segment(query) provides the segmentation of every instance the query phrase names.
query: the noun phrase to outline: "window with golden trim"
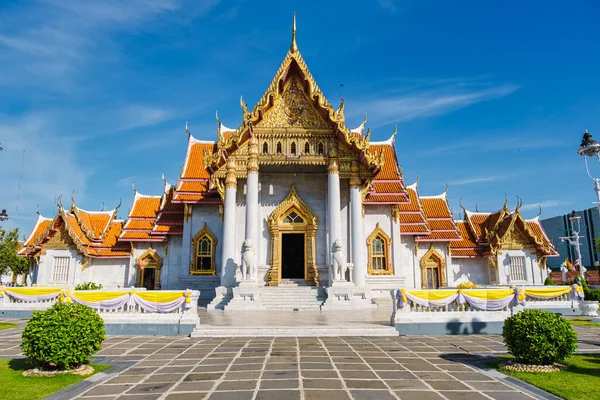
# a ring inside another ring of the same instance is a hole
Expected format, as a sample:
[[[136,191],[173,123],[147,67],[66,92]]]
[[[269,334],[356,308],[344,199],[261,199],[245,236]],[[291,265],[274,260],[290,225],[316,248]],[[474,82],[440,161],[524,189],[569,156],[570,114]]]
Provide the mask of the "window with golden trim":
[[[215,236],[210,231],[205,223],[203,227],[194,238],[192,243],[193,247],[193,257],[190,274],[195,275],[215,275],[215,255],[217,240]]]
[[[282,154],[282,146],[281,142],[278,142],[276,146],[276,153],[278,154]]]
[[[322,142],[319,142],[318,147],[318,155],[323,155],[324,153],[324,146]]]
[[[262,153],[264,154],[268,154],[269,151],[268,144],[267,142],[264,142],[263,145]]]
[[[310,145],[308,141],[305,144],[304,149],[304,153],[308,155],[309,153],[310,155]]]
[[[390,257],[390,249],[391,239],[381,228],[379,224],[377,224],[375,229],[369,236],[367,240],[368,254],[368,273],[371,275],[389,275],[393,274]]]
[[[296,155],[297,150],[296,147],[296,143],[294,142],[292,142],[291,146],[290,151],[292,155]]]

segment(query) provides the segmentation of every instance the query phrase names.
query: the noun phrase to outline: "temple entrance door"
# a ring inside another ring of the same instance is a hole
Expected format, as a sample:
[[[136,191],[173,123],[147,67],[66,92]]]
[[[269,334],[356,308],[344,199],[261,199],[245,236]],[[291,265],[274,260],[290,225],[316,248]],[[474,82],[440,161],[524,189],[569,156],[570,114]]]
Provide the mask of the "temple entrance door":
[[[281,270],[281,277],[284,279],[305,279],[305,235],[302,233],[282,233],[281,250],[282,257]]]
[[[148,290],[155,290],[155,288],[156,268],[144,268],[143,271],[143,275],[142,279],[143,287],[147,289]]]

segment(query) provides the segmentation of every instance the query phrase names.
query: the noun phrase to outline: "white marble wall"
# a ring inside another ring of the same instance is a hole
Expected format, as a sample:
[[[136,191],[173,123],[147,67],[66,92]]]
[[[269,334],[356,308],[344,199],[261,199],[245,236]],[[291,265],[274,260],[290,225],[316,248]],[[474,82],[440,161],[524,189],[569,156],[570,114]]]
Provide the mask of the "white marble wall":
[[[454,287],[461,283],[468,281],[478,285],[487,285],[491,283],[490,278],[489,263],[486,259],[478,258],[452,258],[451,262],[448,266],[447,271],[447,278],[448,286]]]

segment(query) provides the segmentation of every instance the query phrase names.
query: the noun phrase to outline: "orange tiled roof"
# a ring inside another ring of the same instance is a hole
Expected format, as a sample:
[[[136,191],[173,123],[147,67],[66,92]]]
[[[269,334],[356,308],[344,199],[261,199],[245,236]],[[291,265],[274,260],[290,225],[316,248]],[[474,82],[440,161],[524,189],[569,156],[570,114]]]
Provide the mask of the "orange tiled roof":
[[[21,248],[18,252],[18,256],[27,256],[28,252],[33,250],[34,243],[40,238],[45,231],[47,231],[52,223],[53,219],[49,218],[44,218],[39,213],[34,227],[29,236],[23,243]],[[32,250],[28,250],[29,247]]]
[[[417,238],[418,241],[445,241],[460,240],[461,238],[448,204],[447,200],[446,191],[442,195],[434,196],[424,196],[420,198],[423,213],[430,229],[431,233]]]
[[[475,257],[480,256],[482,250],[472,235],[467,222],[463,221],[456,221],[457,228],[461,239],[460,241],[456,241],[450,242],[450,252],[452,257]]]
[[[211,156],[215,150],[216,143],[197,140],[190,135],[188,141],[188,147],[185,161],[182,173],[179,182],[170,202],[179,203],[214,202],[221,202],[219,195],[215,196],[216,190],[209,187],[210,172],[205,168],[204,161],[205,156]]]
[[[184,214],[184,204],[173,203],[175,192],[174,188],[169,184],[165,182],[165,187],[157,217],[154,223],[151,234],[154,236],[160,234],[183,234]]]
[[[374,178],[370,190],[367,195],[364,202],[366,204],[397,204],[407,202],[407,195],[400,169],[399,170],[393,139],[386,142],[372,143],[369,150],[376,153],[383,152],[383,159],[384,163],[381,169]]]
[[[418,235],[430,232],[427,222],[425,218],[418,193],[418,186],[417,183],[409,186],[406,189],[408,196],[408,201],[397,205],[399,213],[400,225],[400,233],[406,235]]]
[[[103,238],[111,222],[116,216],[117,209],[106,211],[88,211],[77,207],[74,202],[70,210],[70,211],[75,217],[80,228],[89,240],[97,242],[102,241]]]
[[[135,241],[161,241],[165,239],[164,236],[151,235],[152,230],[155,223],[162,200],[162,196],[147,196],[140,193],[136,192],[134,197],[133,204],[126,223],[119,237],[120,242]]]

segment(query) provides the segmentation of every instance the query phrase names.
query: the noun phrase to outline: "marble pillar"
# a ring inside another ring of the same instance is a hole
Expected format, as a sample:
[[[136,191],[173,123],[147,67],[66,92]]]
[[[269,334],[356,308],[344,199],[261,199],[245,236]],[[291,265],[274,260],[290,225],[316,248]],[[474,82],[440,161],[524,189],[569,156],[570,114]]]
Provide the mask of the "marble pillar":
[[[247,179],[246,204],[246,222],[245,239],[250,240],[253,246],[254,255],[253,266],[259,265],[257,263],[259,248],[259,217],[260,213],[259,206],[259,188],[258,141],[255,136],[252,136],[249,141],[248,151],[249,155],[247,167],[248,174]],[[254,280],[257,278],[255,273]]]
[[[352,280],[356,286],[360,286],[365,284],[367,272],[366,245],[364,231],[364,226],[362,214],[362,200],[360,179],[358,177],[350,179],[350,196],[351,218],[351,231],[352,253],[352,263],[354,264]]]
[[[227,171],[225,183],[224,215],[223,222],[222,254],[221,267],[221,286],[230,287],[234,285],[236,281],[235,276],[236,266],[235,261],[236,251],[235,247],[236,209],[236,196],[237,190],[236,167],[234,158],[230,157],[227,162]]]
[[[341,210],[340,187],[340,183],[339,172],[336,159],[330,161],[328,169],[328,216],[327,220],[329,225],[329,246],[328,250],[331,254],[335,240],[342,240],[341,229]],[[333,277],[329,277],[330,284],[333,283]],[[330,263],[334,263],[332,259]]]

